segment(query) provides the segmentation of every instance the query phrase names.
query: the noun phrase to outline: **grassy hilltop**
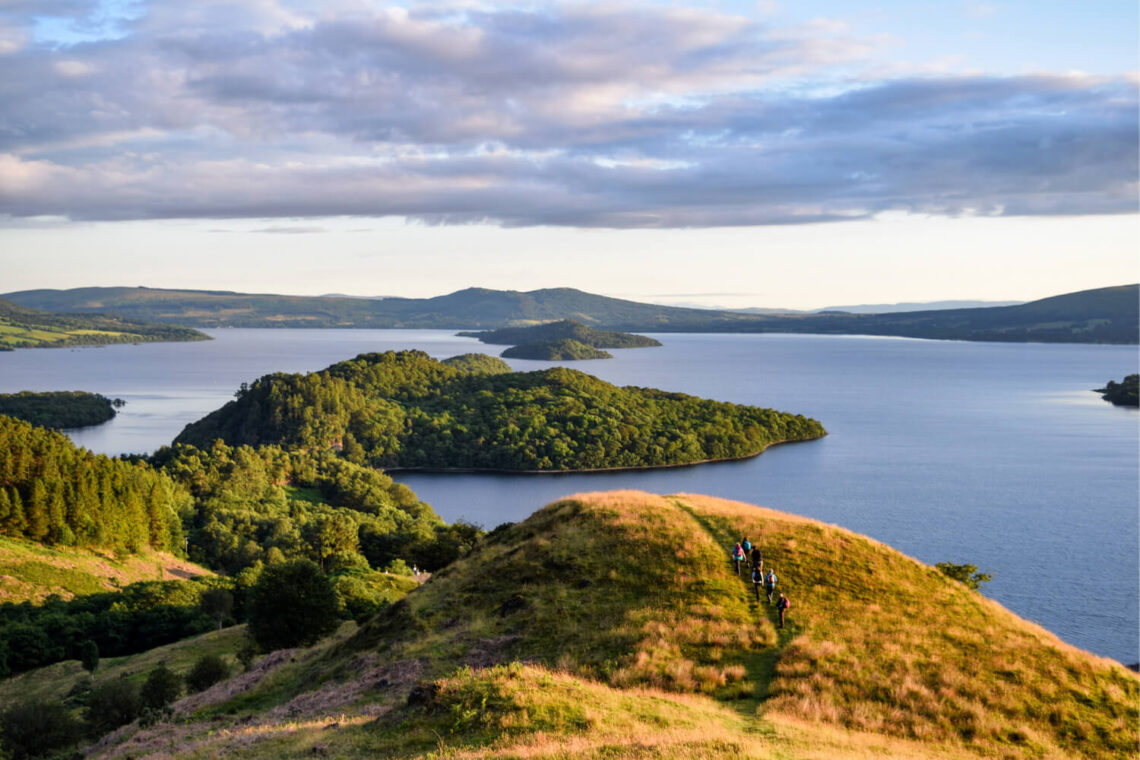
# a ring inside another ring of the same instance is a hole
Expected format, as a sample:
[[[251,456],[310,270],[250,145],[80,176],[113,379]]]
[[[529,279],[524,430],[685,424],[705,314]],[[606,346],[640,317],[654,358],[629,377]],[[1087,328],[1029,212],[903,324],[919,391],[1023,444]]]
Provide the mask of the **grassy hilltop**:
[[[399,757],[404,758],[976,758],[1133,758],[1137,744],[1138,679],[1119,664],[1084,653],[934,570],[862,535],[802,518],[707,497],[618,492],[574,496],[550,505],[523,522],[494,532],[473,551],[343,640],[268,655],[250,671],[177,705],[179,719],[141,730],[130,728],[103,741],[91,756],[201,758]],[[743,533],[760,545],[793,603],[787,629],[777,630],[773,612],[732,569],[727,550]]]

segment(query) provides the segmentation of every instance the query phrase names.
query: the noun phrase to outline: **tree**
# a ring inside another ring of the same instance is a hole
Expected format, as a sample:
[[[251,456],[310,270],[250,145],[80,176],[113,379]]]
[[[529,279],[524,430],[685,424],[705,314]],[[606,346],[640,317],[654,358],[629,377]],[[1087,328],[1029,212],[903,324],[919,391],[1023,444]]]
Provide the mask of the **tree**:
[[[98,683],[92,688],[88,697],[86,713],[88,723],[94,735],[101,735],[133,721],[139,715],[141,708],[141,700],[138,688],[125,678],[114,678]]]
[[[80,658],[83,668],[89,672],[92,678],[100,660],[100,655],[97,643],[93,640],[87,639],[80,645],[79,650]]]
[[[937,569],[949,577],[963,583],[972,590],[978,590],[982,584],[993,579],[991,574],[977,572],[978,568],[973,564],[957,564],[946,562],[941,562],[934,565]]]
[[[0,756],[14,760],[46,756],[78,742],[82,735],[82,726],[60,700],[49,700],[34,698],[27,701],[11,705],[0,713]]]
[[[185,678],[187,688],[192,692],[202,691],[230,676],[230,666],[220,656],[213,654],[207,654],[199,658],[190,669]]]
[[[204,592],[200,599],[200,607],[203,612],[217,620],[218,630],[221,630],[224,618],[228,617],[232,612],[234,604],[234,599],[232,594],[224,589],[216,588]]]
[[[340,623],[337,599],[332,584],[316,565],[306,559],[266,567],[251,592],[249,603],[249,631],[262,650],[267,651],[291,647],[311,645],[324,636],[336,630]]]
[[[150,672],[141,689],[140,695],[143,708],[153,710],[161,710],[176,701],[181,692],[181,680],[178,675],[168,668],[165,663],[161,663]]]

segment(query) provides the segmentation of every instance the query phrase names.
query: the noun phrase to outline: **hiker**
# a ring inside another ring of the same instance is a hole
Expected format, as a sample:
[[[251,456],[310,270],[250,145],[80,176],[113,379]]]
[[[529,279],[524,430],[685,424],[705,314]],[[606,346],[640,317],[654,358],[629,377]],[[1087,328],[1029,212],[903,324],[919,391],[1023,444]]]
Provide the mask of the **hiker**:
[[[773,595],[777,584],[777,577],[773,569],[768,572],[765,578],[765,586],[767,594],[768,603],[771,604]]]
[[[777,607],[779,614],[779,628],[785,628],[785,616],[786,610],[790,609],[790,602],[784,593],[780,593],[777,603]]]
[[[750,556],[751,562],[753,568],[763,568],[763,561],[762,554],[758,546],[753,546]]]
[[[739,576],[740,572],[741,563],[745,561],[746,554],[741,544],[737,543],[733,551],[733,559],[735,563],[736,571]]]
[[[741,542],[741,545],[746,555],[751,551],[752,545],[748,538],[744,537]]]
[[[764,581],[762,570],[758,567],[753,567],[752,572],[752,580],[757,601],[760,601],[760,588]]]

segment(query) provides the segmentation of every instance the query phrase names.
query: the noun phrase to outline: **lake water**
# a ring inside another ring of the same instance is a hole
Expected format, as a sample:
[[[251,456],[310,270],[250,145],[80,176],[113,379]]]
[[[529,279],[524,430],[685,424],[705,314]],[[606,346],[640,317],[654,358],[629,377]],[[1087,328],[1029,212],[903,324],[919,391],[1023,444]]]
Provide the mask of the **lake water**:
[[[448,520],[463,518],[488,527],[519,520],[555,498],[582,491],[633,488],[659,493],[705,493],[803,514],[869,535],[925,562],[969,562],[994,575],[985,593],[1079,647],[1129,663],[1140,660],[1140,572],[1138,526],[1140,415],[1105,403],[1088,390],[1137,371],[1137,347],[975,343],[836,336],[658,334],[662,348],[615,351],[615,359],[572,365],[615,384],[653,387],[812,415],[830,431],[823,440],[776,447],[752,460],[658,471],[538,476],[405,474],[398,476]],[[366,351],[419,348],[438,358],[487,348],[445,330],[256,330],[211,330],[212,342],[0,352],[0,391],[86,389],[129,402],[115,420],[103,426],[70,433],[77,443],[102,453],[147,452],[169,442],[185,425],[226,402],[240,384],[271,371],[311,371]],[[516,369],[543,368],[551,363],[511,360]]]

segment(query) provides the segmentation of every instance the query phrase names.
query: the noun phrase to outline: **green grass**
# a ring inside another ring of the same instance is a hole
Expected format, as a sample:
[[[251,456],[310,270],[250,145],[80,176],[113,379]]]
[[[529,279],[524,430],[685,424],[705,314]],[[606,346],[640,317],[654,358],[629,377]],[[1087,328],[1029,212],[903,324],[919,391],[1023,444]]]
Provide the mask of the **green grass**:
[[[118,557],[108,552],[59,547],[51,548],[32,542],[0,538],[0,602],[41,602],[52,594],[67,599],[82,595],[114,590],[138,581],[182,578],[211,573],[206,569],[164,553],[147,553]]]

